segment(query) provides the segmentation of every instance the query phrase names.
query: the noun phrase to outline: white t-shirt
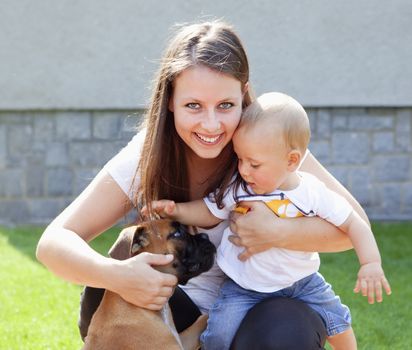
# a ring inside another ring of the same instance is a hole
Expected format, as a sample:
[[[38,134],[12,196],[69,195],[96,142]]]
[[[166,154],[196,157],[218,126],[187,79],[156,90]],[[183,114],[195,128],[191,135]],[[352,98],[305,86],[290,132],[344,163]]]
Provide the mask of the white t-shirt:
[[[273,292],[290,286],[297,281],[317,271],[321,262],[318,253],[297,251],[278,248],[272,248],[252,256],[244,262],[239,260],[238,256],[244,249],[236,246],[229,241],[228,237],[233,234],[228,226],[225,231],[217,253],[217,263],[225,273],[243,288],[260,292]],[[336,226],[340,226],[348,217],[352,210],[348,202],[341,196],[330,190],[319,180],[311,174],[303,172],[298,172],[301,180],[297,188],[289,191],[283,191],[277,190],[272,193],[263,195],[252,195],[240,188],[236,194],[234,187],[229,188],[223,200],[224,208],[219,209],[210,196],[204,199],[206,204],[213,215],[224,220],[228,218],[230,211],[234,210],[237,204],[235,198],[241,201],[264,201],[277,216],[289,218],[300,216],[318,216],[330,222]],[[254,192],[249,188],[250,193]]]
[[[138,178],[134,179],[136,170],[138,165],[145,135],[145,131],[141,131],[115,156],[104,166],[104,168],[132,201],[133,195],[132,184],[135,189],[141,179]],[[185,286],[181,286],[203,313],[207,313],[210,308],[213,304],[218,294],[221,284],[224,280],[225,276],[215,261],[213,268],[197,277],[191,279]],[[217,248],[219,246],[223,232],[228,226],[228,222],[225,220],[215,227],[207,230],[202,228],[198,228],[198,232],[203,232],[208,234],[210,239]]]

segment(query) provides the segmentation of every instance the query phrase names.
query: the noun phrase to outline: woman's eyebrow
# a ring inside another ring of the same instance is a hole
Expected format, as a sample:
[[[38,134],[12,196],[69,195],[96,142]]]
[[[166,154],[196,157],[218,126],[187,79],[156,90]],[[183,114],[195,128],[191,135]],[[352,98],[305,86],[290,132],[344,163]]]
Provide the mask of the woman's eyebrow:
[[[202,100],[198,98],[189,95],[187,96],[182,96],[181,99],[184,100],[190,100],[192,101],[201,102]],[[229,100],[237,100],[240,98],[237,96],[227,96],[229,97],[225,97],[218,100],[218,102],[228,101]]]

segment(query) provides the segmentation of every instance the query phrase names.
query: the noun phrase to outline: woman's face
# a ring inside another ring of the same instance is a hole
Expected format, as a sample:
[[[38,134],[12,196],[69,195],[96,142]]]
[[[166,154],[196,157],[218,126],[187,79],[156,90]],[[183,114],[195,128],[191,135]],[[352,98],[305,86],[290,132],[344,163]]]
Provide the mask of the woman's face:
[[[240,120],[243,94],[240,81],[226,74],[220,73],[204,66],[195,66],[185,70],[176,77],[173,87],[173,93],[168,107],[174,114],[174,123],[178,134],[190,149],[200,158],[211,159],[218,157],[225,146],[229,143]]]

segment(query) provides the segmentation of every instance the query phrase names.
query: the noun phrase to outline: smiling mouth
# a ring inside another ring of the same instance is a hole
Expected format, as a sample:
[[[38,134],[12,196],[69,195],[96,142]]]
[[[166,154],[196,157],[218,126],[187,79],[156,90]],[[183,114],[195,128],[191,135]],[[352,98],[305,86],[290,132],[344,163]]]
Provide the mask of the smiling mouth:
[[[222,139],[223,135],[223,134],[218,135],[214,136],[208,136],[202,135],[198,133],[194,133],[194,134],[198,140],[200,140],[202,143],[210,145],[216,144]]]

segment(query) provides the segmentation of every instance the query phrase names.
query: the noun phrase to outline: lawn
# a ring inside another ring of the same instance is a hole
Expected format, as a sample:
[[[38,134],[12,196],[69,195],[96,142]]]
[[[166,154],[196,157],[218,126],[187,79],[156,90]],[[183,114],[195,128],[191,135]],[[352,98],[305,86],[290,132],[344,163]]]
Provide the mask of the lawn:
[[[55,277],[36,261],[34,251],[42,230],[38,228],[24,228],[12,229],[0,228],[0,277],[2,284],[0,291],[0,349],[14,350],[51,349],[80,349],[81,343],[76,327],[80,287],[65,282]],[[344,303],[350,306],[353,319],[353,325],[358,339],[359,349],[408,349],[411,345],[409,326],[412,313],[412,285],[410,281],[412,277],[412,223],[381,223],[372,225],[382,253],[385,272],[392,286],[393,294],[385,299],[382,304],[368,305],[366,299],[352,293],[358,267],[356,257],[353,251],[337,254],[322,254],[322,266],[321,271],[340,296]],[[115,231],[110,231],[94,241],[93,246],[101,252],[105,252],[117,236]]]
[[[80,339],[77,327],[77,317],[81,288],[57,278],[44,268],[35,258],[35,247],[43,229],[24,227],[26,228],[10,229],[0,228],[0,278],[2,285],[0,292],[0,349],[15,350],[49,350],[80,349],[82,343]],[[96,250],[104,253],[116,238],[115,230],[97,238],[92,244]]]

